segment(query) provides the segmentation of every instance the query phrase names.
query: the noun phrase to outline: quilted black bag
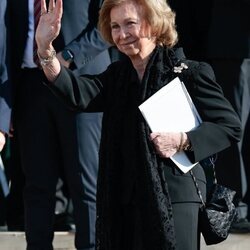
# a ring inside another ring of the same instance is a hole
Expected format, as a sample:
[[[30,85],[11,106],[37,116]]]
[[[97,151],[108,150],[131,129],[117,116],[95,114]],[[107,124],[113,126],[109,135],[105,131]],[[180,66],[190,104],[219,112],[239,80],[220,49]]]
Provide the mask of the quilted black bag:
[[[223,241],[228,238],[230,228],[233,222],[236,217],[236,209],[233,203],[233,199],[236,192],[228,188],[217,183],[215,172],[214,160],[211,156],[209,159],[213,168],[213,172],[214,174],[213,179],[213,183],[209,193],[207,197],[207,202],[205,203],[195,177],[192,171],[190,171],[191,175],[193,179],[199,196],[202,203],[200,210],[199,219],[199,228],[202,234],[207,245],[217,244]]]

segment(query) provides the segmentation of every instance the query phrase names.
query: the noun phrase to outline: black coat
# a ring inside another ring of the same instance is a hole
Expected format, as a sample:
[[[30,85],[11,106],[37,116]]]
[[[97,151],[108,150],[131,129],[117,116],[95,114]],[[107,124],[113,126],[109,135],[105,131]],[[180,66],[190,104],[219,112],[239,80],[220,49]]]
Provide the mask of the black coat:
[[[193,162],[197,162],[228,147],[233,143],[239,140],[241,131],[240,122],[230,103],[225,98],[220,87],[216,82],[212,68],[208,64],[192,61],[185,61],[189,67],[187,76],[184,76],[184,82],[203,121],[200,127],[188,133],[193,149],[191,158]],[[111,64],[105,72],[99,75],[90,77],[82,76],[77,78],[69,71],[63,68],[62,69],[59,76],[56,81],[51,87],[56,94],[62,97],[68,105],[76,109],[87,109],[91,111],[104,111],[103,126],[103,131],[111,124],[116,122],[110,118],[116,116],[111,112],[115,110],[114,106],[117,105],[126,92],[126,86],[129,86],[132,80],[137,77],[134,69],[131,63],[123,61]],[[176,178],[169,180],[170,193],[172,189],[174,194],[171,201],[199,201],[193,182],[189,174],[183,175],[174,167],[172,163],[169,163],[170,167],[165,174]],[[202,182],[201,189],[206,181],[205,176],[199,164],[194,169],[198,179]],[[101,147],[105,148],[105,143]]]
[[[173,236],[176,232],[177,242],[183,250],[183,244],[188,244],[190,250],[199,243],[199,237],[192,237],[189,233],[188,240],[184,239],[183,225],[178,220],[179,216],[184,219],[180,221],[185,223],[186,203],[197,204],[187,213],[195,220],[190,223],[189,232],[197,232],[199,199],[195,186],[190,173],[184,174],[179,171],[171,160],[159,158],[155,153],[153,145],[149,139],[149,130],[138,108],[141,103],[161,87],[169,82],[176,76],[173,72],[173,67],[180,59],[188,65],[188,69],[178,75],[183,80],[200,115],[203,122],[196,130],[187,133],[193,147],[193,152],[188,153],[191,161],[197,162],[228,147],[239,140],[241,131],[239,119],[228,101],[224,98],[221,88],[215,81],[215,77],[211,67],[205,63],[185,60],[184,55],[175,55],[171,49],[166,52],[158,46],[150,60],[143,77],[142,82],[140,82],[130,60],[126,60],[111,64],[106,71],[99,75],[75,77],[73,73],[63,68],[55,82],[49,85],[56,95],[61,97],[71,108],[93,112],[98,111],[104,111],[100,152],[97,198],[97,245],[102,249],[126,249],[122,246],[123,239],[129,237],[133,234],[133,225],[139,223],[144,230],[135,238],[143,242],[143,249],[173,249],[168,247],[174,242]],[[206,194],[206,178],[201,165],[197,164],[193,169],[204,198]],[[134,205],[139,207],[139,216],[133,215],[137,209],[132,207],[132,214],[127,208]],[[172,228],[171,224],[171,201],[175,220]],[[140,223],[137,217],[142,218]],[[122,211],[126,211],[124,215]]]

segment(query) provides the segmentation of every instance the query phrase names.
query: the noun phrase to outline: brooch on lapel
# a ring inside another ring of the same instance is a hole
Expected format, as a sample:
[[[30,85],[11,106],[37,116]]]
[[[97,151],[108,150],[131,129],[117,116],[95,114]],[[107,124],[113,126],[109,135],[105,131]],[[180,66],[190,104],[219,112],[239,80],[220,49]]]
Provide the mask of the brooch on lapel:
[[[181,63],[180,66],[174,66],[173,71],[176,73],[182,73],[183,68],[184,69],[188,69],[188,67],[185,63]]]

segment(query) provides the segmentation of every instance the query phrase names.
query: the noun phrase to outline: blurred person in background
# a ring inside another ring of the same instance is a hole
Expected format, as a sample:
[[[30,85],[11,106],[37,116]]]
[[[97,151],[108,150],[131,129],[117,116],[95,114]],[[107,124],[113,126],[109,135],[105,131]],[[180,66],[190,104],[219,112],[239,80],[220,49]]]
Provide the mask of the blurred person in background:
[[[10,24],[8,28],[10,37],[11,59],[11,72],[14,87],[13,94],[14,105],[13,114],[14,137],[17,143],[20,156],[21,165],[25,179],[24,195],[25,221],[25,230],[28,250],[53,249],[52,243],[55,226],[54,222],[55,202],[55,196],[59,175],[67,185],[68,198],[72,199],[74,222],[76,231],[75,238],[75,245],[77,249],[91,250],[95,248],[96,193],[96,181],[98,169],[98,155],[102,113],[89,114],[78,111],[74,112],[61,105],[61,101],[55,100],[53,94],[42,82],[44,77],[37,59],[34,40],[35,28],[41,13],[39,1],[33,0],[8,0],[8,9],[10,16]],[[75,75],[86,73],[90,74],[102,72],[111,62],[108,49],[110,45],[103,41],[96,27],[98,20],[98,11],[103,1],[65,0],[61,33],[54,42],[58,59],[64,66],[73,69]]]
[[[10,81],[8,78],[8,70],[7,65],[8,67],[7,57],[6,52],[7,54],[7,47],[6,24],[6,4],[7,4],[6,0],[2,0],[0,3],[0,29],[1,33],[0,40],[0,157],[4,158],[3,157],[3,153],[1,153],[6,143],[7,137],[10,131],[11,109],[11,88]],[[0,173],[0,226],[5,226],[6,220],[6,197],[8,193],[8,186],[3,166],[1,164]],[[0,159],[0,160],[2,164],[2,160]]]

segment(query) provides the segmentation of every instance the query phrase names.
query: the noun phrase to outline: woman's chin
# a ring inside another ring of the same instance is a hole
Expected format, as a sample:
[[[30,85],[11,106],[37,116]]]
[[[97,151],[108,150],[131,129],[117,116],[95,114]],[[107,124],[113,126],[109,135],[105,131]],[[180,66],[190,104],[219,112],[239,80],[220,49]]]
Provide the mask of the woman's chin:
[[[130,57],[131,56],[136,56],[134,55],[138,54],[139,50],[138,49],[130,48],[126,48],[128,49],[124,49],[120,51]]]

